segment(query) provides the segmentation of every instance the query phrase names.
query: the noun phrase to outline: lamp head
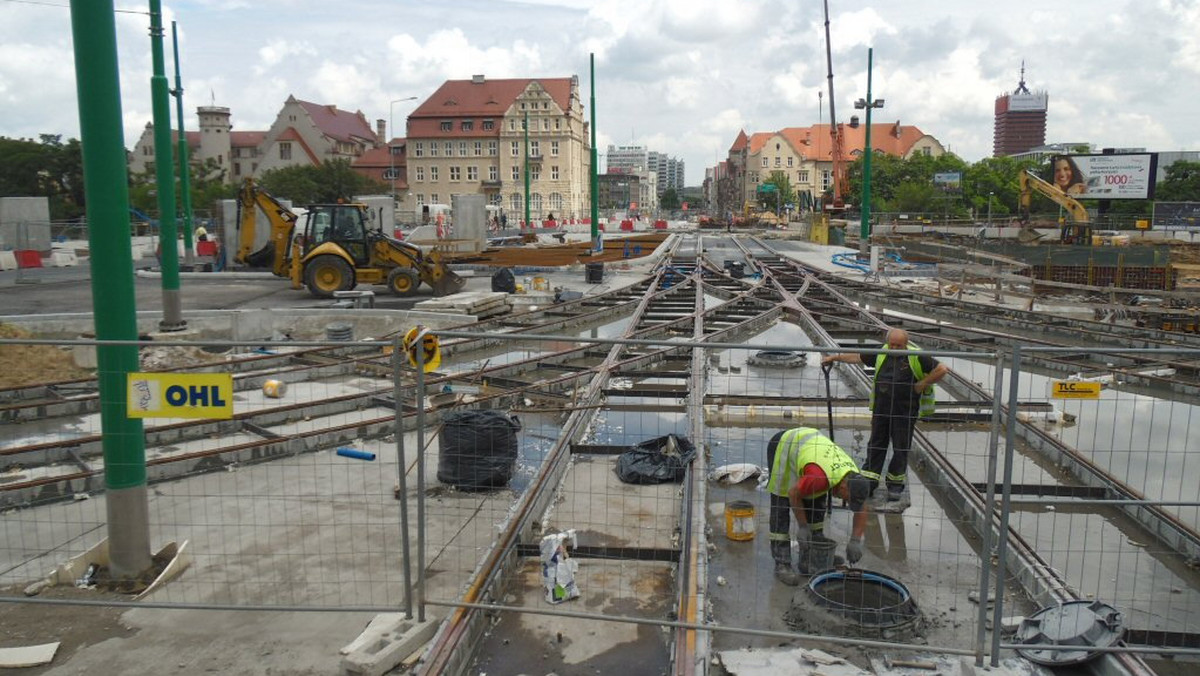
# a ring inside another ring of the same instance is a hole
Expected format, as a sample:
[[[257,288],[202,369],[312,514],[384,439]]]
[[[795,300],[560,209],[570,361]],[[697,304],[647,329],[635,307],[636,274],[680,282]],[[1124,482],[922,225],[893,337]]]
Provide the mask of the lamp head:
[[[867,107],[866,101],[861,98],[854,102],[854,109],[863,109]]]
[[[878,108],[883,108],[884,106],[885,100],[881,98],[880,99],[876,99],[873,103],[873,107]]]

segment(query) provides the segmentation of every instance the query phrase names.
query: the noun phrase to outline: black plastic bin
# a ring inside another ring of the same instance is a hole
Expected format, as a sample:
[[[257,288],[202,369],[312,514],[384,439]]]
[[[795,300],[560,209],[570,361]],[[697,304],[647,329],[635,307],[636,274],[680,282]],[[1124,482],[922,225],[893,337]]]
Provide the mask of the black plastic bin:
[[[604,273],[604,265],[601,261],[594,263],[587,263],[585,266],[585,279],[587,283],[594,284],[599,284],[603,283]]]

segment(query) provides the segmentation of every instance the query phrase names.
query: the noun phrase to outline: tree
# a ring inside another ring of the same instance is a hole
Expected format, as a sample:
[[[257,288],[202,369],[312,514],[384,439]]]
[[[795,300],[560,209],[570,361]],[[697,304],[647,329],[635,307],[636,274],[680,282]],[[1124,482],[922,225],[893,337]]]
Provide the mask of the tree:
[[[50,215],[53,220],[75,219],[83,215],[85,210],[81,144],[74,138],[64,144],[61,140],[61,135],[41,134],[37,142],[25,139],[12,139],[0,137],[0,196],[43,196],[48,198]]]
[[[1156,185],[1156,199],[1163,201],[1200,201],[1200,162],[1186,161],[1181,160],[1173,163],[1165,169],[1165,178]]]
[[[771,211],[781,211],[784,204],[795,203],[795,192],[786,173],[782,171],[772,171],[760,188],[758,195],[760,206]]]
[[[680,200],[675,188],[667,188],[664,192],[659,202],[661,208],[665,210],[676,210],[680,208]]]
[[[295,166],[271,170],[265,173],[260,180],[262,187],[278,198],[291,200],[296,205],[335,202],[340,199],[349,201],[355,194],[386,193],[389,188],[384,184],[373,180],[354,171],[346,159],[325,160],[320,166]]]

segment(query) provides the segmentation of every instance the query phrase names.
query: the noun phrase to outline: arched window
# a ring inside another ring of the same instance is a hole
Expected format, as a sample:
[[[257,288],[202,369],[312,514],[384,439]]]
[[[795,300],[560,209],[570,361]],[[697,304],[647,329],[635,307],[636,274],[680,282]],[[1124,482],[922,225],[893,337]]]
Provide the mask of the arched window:
[[[523,196],[519,193],[513,193],[510,198],[510,210],[514,213],[523,213]]]
[[[537,193],[533,193],[530,197],[531,216],[542,217],[543,215],[543,199],[541,194]]]
[[[561,193],[552,193],[549,197],[549,208],[551,212],[561,213],[563,209],[563,198]]]

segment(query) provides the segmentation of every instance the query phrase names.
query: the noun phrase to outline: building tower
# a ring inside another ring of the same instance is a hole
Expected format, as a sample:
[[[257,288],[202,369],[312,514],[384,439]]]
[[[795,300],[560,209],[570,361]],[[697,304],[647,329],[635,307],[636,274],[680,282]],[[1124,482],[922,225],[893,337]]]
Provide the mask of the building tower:
[[[200,161],[212,160],[216,162],[219,167],[228,170],[230,166],[231,156],[231,132],[230,111],[229,107],[207,106],[199,106],[197,110],[199,120],[200,140],[200,148],[196,156]]]
[[[1020,80],[1017,88],[1010,94],[1005,94],[995,99],[994,136],[993,156],[997,157],[1020,153],[1044,145],[1048,102],[1048,94],[1044,91],[1032,92],[1027,88],[1024,77],[1024,62],[1022,62]]]

